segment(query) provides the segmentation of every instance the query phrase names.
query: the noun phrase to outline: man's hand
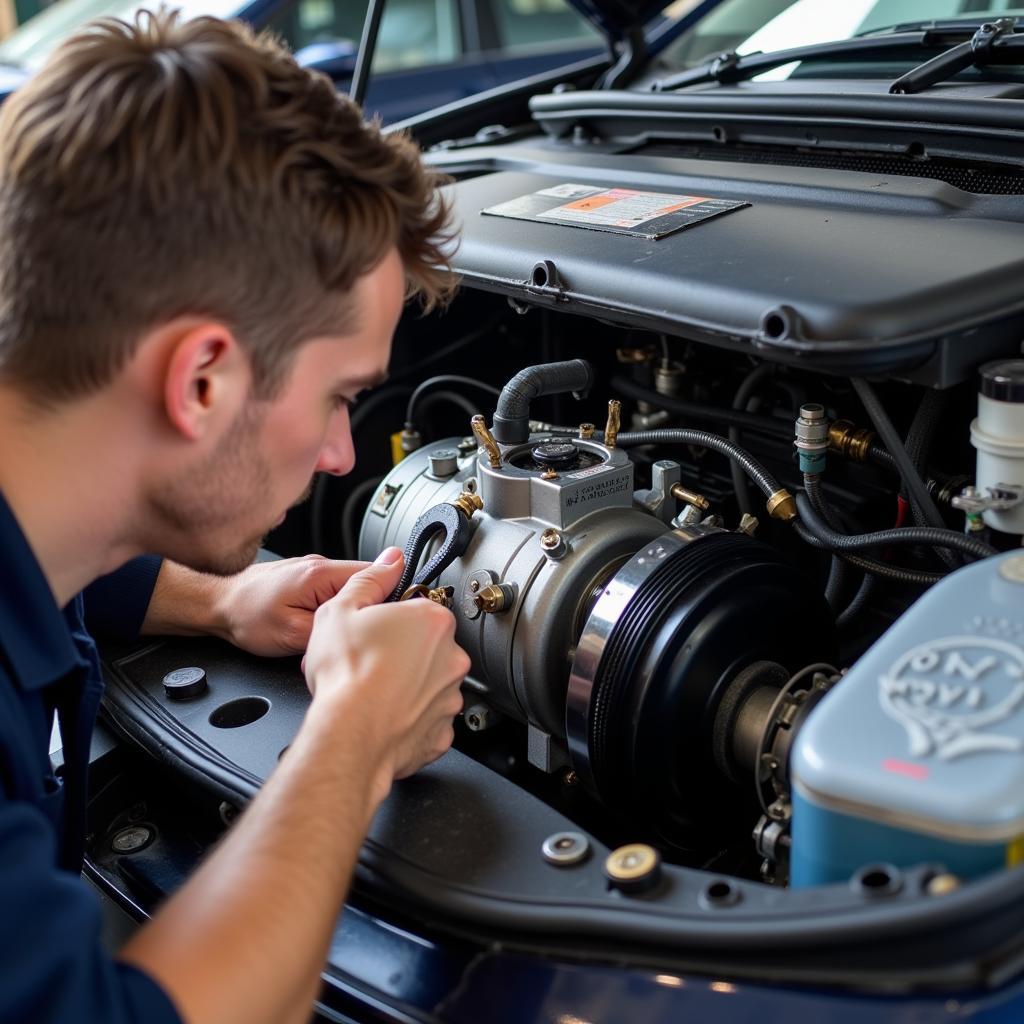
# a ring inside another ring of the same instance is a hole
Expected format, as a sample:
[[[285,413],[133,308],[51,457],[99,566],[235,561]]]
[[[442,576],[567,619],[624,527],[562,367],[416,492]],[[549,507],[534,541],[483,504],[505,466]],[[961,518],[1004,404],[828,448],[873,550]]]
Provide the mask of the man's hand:
[[[242,649],[262,656],[276,656],[300,653],[306,650],[317,609],[340,592],[354,575],[369,563],[331,560],[319,556],[308,555],[303,557],[254,564],[236,576],[223,579],[221,603],[226,638]]]
[[[251,653],[266,656],[279,656],[300,653],[306,649],[317,608],[337,594],[366,563],[330,560],[316,555],[255,564],[233,577],[216,577],[202,574],[168,561],[162,565],[141,632],[145,635],[216,635]]]
[[[340,593],[318,608],[304,664],[307,683],[315,698],[310,714],[333,716],[340,710],[344,719],[357,721],[369,755],[380,767],[376,796],[383,799],[393,779],[405,777],[446,752],[453,739],[452,719],[462,708],[460,685],[471,665],[467,654],[454,642],[455,620],[450,611],[427,599],[383,604],[400,579],[403,559],[397,547],[383,552],[376,562],[354,575]]]

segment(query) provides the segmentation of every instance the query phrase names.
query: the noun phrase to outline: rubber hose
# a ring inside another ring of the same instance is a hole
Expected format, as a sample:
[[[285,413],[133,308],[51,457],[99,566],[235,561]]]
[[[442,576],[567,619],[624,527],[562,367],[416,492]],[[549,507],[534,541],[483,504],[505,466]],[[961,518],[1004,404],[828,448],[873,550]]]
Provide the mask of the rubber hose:
[[[732,410],[746,411],[747,403],[763,380],[774,373],[775,367],[770,363],[763,363],[747,373],[737,390],[732,403]],[[747,480],[741,469],[733,460],[729,465],[738,507],[741,513],[751,513],[752,507]],[[737,445],[741,440],[740,429],[737,425],[729,425],[729,440]]]
[[[945,530],[945,523],[929,493],[925,483],[906,450],[888,415],[870,384],[865,379],[853,377],[851,381],[883,443],[893,457],[912,503],[916,502],[929,527]]]
[[[709,406],[664,395],[623,376],[615,376],[610,385],[613,391],[634,399],[646,402],[682,416],[702,420],[710,420],[751,430],[792,441],[794,429],[790,424],[736,410]]]
[[[427,410],[436,405],[443,404],[458,406],[466,415],[470,419],[481,411],[479,406],[471,400],[456,392],[447,390],[439,390],[427,394],[419,400],[419,412],[421,416],[426,414]],[[470,430],[467,422],[466,427],[467,436]]]
[[[922,570],[913,570],[896,567],[869,557],[852,555],[848,553],[833,552],[830,570],[835,569],[837,563],[845,567],[852,567],[875,576],[930,585],[943,578],[945,574],[936,574]],[[826,499],[819,477],[813,474],[805,474],[804,479],[806,490],[812,506],[830,527],[841,533],[839,516]],[[905,574],[914,574],[915,579],[908,579]]]
[[[866,548],[889,545],[900,546],[942,546],[962,551],[979,559],[987,558],[997,553],[994,548],[976,539],[946,528],[918,527],[906,527],[887,529],[856,535],[847,535],[834,531],[818,516],[805,494],[797,494],[796,501],[800,519],[827,550],[848,551],[858,551]]]
[[[860,586],[848,605],[838,616],[836,621],[838,628],[844,628],[853,622],[864,610],[868,606],[874,591],[876,583],[876,577],[866,572]]]
[[[477,389],[493,395],[499,395],[499,389],[485,382],[470,377],[459,375],[444,374],[429,378],[417,386],[410,397],[406,412],[406,427],[412,429],[417,423],[417,407],[425,394],[443,385],[463,385]]]
[[[833,553],[830,558],[829,572],[824,592],[826,601],[833,612],[838,612],[841,595],[850,576],[848,563],[844,562],[842,558]],[[834,512],[825,499],[817,475],[805,473],[804,478],[807,493],[813,507],[829,526],[839,531],[840,524]]]
[[[929,586],[942,580],[947,574],[920,570],[916,570],[874,561],[852,553],[842,552],[837,555],[852,566],[871,574],[898,582]],[[827,550],[825,544],[818,538],[799,520],[794,520],[792,525],[799,538],[811,546]]]
[[[905,445],[908,455],[921,477],[925,479],[925,466],[936,428],[947,403],[948,392],[930,389],[923,394],[908,432]],[[958,568],[962,563],[954,553],[940,549],[936,553],[941,560],[951,568]],[[913,518],[918,525],[927,525],[927,516],[915,500],[911,500],[910,505]]]
[[[543,395],[570,392],[585,394],[593,383],[594,371],[590,363],[580,359],[530,366],[519,372],[507,383],[500,393],[493,418],[492,429],[495,439],[504,444],[514,444],[526,442],[529,436],[529,413],[532,400]]]
[[[679,443],[695,445],[717,451],[738,463],[766,497],[770,497],[780,490],[780,485],[773,476],[742,448],[723,437],[701,430],[680,428],[666,428],[646,431],[628,432],[618,435],[618,444],[623,447],[663,443]]]

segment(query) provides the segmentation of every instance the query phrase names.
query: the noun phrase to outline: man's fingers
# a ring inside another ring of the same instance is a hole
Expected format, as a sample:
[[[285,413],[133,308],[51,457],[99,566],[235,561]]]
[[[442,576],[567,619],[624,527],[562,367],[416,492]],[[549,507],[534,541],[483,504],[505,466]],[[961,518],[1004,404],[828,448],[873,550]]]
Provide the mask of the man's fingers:
[[[403,556],[400,549],[393,547],[384,550],[375,561],[351,577],[340,593],[337,600],[342,604],[353,609],[363,608],[382,603],[392,592],[400,580],[403,566]]]
[[[342,590],[356,573],[368,567],[371,563],[360,561],[336,560],[318,558],[309,560],[308,577],[317,606],[332,598]]]

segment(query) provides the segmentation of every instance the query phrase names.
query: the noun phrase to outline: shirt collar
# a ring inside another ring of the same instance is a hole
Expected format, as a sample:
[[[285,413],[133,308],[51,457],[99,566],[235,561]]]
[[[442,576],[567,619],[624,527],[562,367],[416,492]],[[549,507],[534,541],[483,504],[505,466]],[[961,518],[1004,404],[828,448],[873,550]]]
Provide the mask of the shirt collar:
[[[25,690],[36,690],[54,682],[82,664],[64,616],[58,607],[41,567],[12,511],[0,492],[0,644],[16,680]]]

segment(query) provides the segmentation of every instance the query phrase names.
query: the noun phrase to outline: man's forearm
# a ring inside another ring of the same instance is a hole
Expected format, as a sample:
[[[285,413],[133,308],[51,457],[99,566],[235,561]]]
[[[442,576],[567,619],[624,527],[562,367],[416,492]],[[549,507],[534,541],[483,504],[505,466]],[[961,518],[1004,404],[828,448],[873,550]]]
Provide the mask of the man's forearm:
[[[222,605],[226,586],[224,578],[201,573],[166,559],[161,565],[152,596],[140,629],[140,635],[213,635],[227,639],[227,623]]]
[[[190,1024],[250,1024],[301,1019],[308,1013],[361,842],[374,812],[389,787],[389,777],[371,759],[372,714],[364,707],[315,707],[271,779],[198,872],[125,947],[122,957],[144,969],[164,985]]]

